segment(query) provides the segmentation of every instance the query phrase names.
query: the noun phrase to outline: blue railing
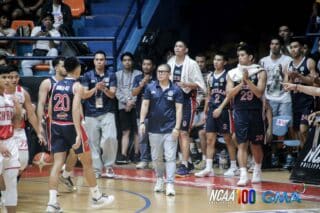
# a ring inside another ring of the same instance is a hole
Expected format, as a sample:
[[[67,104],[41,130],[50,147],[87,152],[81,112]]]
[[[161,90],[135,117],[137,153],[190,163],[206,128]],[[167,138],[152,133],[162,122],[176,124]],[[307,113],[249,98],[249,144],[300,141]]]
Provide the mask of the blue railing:
[[[120,24],[114,35],[115,39],[115,40],[113,43],[113,49],[116,50],[115,53],[115,58],[114,63],[116,67],[117,65],[117,58],[118,58],[123,47],[134,25],[134,24],[136,20],[138,24],[138,28],[141,23],[140,18],[141,20],[141,11],[145,0],[132,0],[131,2],[128,10]],[[131,20],[128,25],[128,27],[124,33],[124,35],[119,45],[117,45],[117,41],[125,26],[129,18],[129,15],[133,12],[134,8],[135,5],[137,7],[136,12]]]

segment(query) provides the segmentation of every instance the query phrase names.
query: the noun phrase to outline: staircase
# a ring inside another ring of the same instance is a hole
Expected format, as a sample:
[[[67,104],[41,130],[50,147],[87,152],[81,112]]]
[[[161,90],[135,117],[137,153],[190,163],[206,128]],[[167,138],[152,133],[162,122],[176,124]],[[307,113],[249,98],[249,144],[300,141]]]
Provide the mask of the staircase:
[[[114,68],[116,68],[117,60],[121,52],[128,51],[134,52],[144,33],[160,1],[161,0],[140,0],[142,3],[142,10],[141,17],[143,17],[143,26],[139,30],[137,27],[136,15],[137,11],[137,0],[91,0],[91,16],[86,16],[84,22],[84,27],[78,30],[78,36],[89,36],[104,37],[108,36],[115,37],[115,41],[89,41],[87,42],[92,52],[96,52],[98,50],[102,50],[106,52],[107,56],[114,56]]]
[[[78,36],[95,36],[99,37],[108,36],[113,36],[118,28],[123,18],[127,12],[132,1],[133,0],[119,0],[121,1],[113,0],[92,0],[91,7],[91,16],[85,16],[84,27],[78,31]],[[93,53],[97,51],[97,50],[101,50],[105,51],[108,56],[113,56],[112,44],[113,45],[111,41],[87,41],[88,45]]]

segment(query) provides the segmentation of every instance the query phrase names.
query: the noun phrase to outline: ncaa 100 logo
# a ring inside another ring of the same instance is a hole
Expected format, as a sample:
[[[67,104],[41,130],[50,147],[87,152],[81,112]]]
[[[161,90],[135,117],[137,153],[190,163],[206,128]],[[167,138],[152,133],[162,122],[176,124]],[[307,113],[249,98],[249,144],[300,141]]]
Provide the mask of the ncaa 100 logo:
[[[227,190],[221,189],[217,190],[213,189],[210,194],[209,201],[210,204],[221,203],[235,203],[235,202],[239,204],[254,204],[256,201],[256,191],[253,189],[247,189]]]

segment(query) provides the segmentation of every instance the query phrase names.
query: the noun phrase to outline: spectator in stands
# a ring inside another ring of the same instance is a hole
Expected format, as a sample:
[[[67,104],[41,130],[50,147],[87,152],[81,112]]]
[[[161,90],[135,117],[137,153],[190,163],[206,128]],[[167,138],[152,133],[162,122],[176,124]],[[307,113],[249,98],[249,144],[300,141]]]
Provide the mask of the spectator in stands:
[[[155,68],[154,64],[153,59],[149,57],[145,57],[142,61],[142,68],[143,74],[139,75],[134,78],[132,94],[133,96],[137,96],[136,106],[137,120],[138,125],[140,122],[139,117],[140,119],[140,113],[143,96],[146,86],[151,82],[155,80],[156,80],[156,76],[152,73],[155,73],[153,72]],[[144,124],[146,128],[146,132],[142,136],[140,133],[139,138],[140,152],[140,161],[136,166],[137,169],[143,169],[147,167],[149,162],[151,161],[149,140],[148,133],[148,116],[147,116],[144,122]]]
[[[283,40],[283,44],[281,48],[282,54],[284,54],[290,56],[290,49],[289,45],[290,39],[293,35],[294,34],[290,31],[289,26],[285,25],[283,25],[279,27],[279,31],[278,34]]]
[[[9,23],[10,23],[8,15],[2,14],[0,16],[0,36],[11,37],[15,35],[15,30],[9,27]],[[12,55],[13,53],[13,42],[11,42],[8,40],[0,40],[0,55]]]
[[[265,57],[260,60],[259,64],[266,70],[267,74],[267,83],[265,92],[265,96],[269,103],[272,109],[272,113],[274,117],[279,116],[286,115],[292,117],[292,106],[290,93],[286,92],[283,88],[281,84],[284,80],[285,72],[284,68],[288,65],[292,58],[281,53],[281,45],[282,45],[280,37],[273,37],[270,42],[270,55]]]
[[[8,60],[6,55],[0,55],[0,66],[4,65],[8,65]]]
[[[320,40],[318,40],[317,45],[318,43],[318,47],[316,52],[311,55],[311,59],[312,57],[316,63],[316,67],[318,72],[320,71]]]
[[[117,86],[117,82],[115,74],[106,69],[106,54],[102,51],[96,51],[94,58],[94,69],[85,73],[82,80],[85,90],[84,94],[86,99],[85,103],[85,126],[88,134],[90,147],[92,153],[93,167],[95,171],[96,178],[103,177],[113,178],[115,175],[112,167],[116,159],[118,147],[116,123],[115,122],[115,114],[116,108],[115,95]],[[103,168],[107,169],[105,173],[103,173]]]
[[[134,58],[131,52],[126,52],[121,55],[121,59],[123,66],[123,70],[116,72],[117,82],[117,86],[116,96],[118,100],[119,113],[119,117],[122,134],[121,149],[121,154],[117,161],[118,164],[127,164],[129,161],[127,154],[129,145],[130,132],[133,131],[134,135],[134,144],[135,152],[134,161],[139,161],[139,152],[138,129],[137,129],[135,103],[136,98],[132,96],[131,92],[133,87],[133,82],[136,76],[140,75],[142,71],[134,70],[133,66],[133,62]]]
[[[43,7],[41,12],[42,16],[46,14],[52,14],[54,17],[54,21],[53,25],[56,30],[63,34],[65,33],[68,35],[74,35],[74,31],[72,27],[73,23],[72,13],[71,12],[71,8],[66,4],[61,1],[63,0],[49,0]]]
[[[319,0],[315,0],[313,4],[311,17],[312,23],[310,30],[310,32],[315,32],[319,31],[320,19],[320,2]]]
[[[50,14],[46,14],[41,20],[41,26],[38,26],[34,27],[31,33],[31,37],[60,37],[60,33],[55,29],[53,27],[53,23],[54,17]],[[35,41],[35,43],[33,46],[33,56],[51,56],[55,57],[58,55],[58,51],[56,48],[60,43],[59,41],[49,40],[38,40],[40,41]],[[48,61],[44,62],[43,60],[23,60],[21,65],[24,76],[33,76],[32,67],[38,64],[44,63],[49,63],[50,61],[50,67],[52,71],[51,59],[49,62]]]
[[[13,10],[12,17],[13,20],[25,18],[26,19],[30,19],[36,21],[34,22],[38,21],[41,16],[41,7],[44,2],[44,0],[17,0],[17,8]]]
[[[0,13],[3,14],[12,14],[12,11],[14,6],[15,0],[4,0],[0,1]],[[11,19],[11,16],[10,17]]]

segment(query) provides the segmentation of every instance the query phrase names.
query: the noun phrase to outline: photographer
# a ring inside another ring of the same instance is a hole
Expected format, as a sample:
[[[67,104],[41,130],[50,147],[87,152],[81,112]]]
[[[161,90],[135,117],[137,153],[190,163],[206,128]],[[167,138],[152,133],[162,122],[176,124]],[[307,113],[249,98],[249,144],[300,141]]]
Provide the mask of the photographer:
[[[52,14],[46,14],[41,20],[41,26],[38,26],[34,27],[31,33],[31,37],[60,37],[60,33],[55,29],[53,27],[53,22],[54,18],[53,18]],[[56,48],[60,43],[60,41],[48,40],[40,40],[35,42],[33,46],[33,56],[51,56],[55,57],[58,55],[58,51]],[[32,67],[38,64],[45,63],[45,64],[49,64],[50,62],[50,70],[53,70],[51,63],[51,60],[44,61],[42,60],[24,60],[21,65],[22,67],[22,71],[24,76],[33,76]]]

